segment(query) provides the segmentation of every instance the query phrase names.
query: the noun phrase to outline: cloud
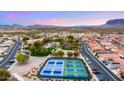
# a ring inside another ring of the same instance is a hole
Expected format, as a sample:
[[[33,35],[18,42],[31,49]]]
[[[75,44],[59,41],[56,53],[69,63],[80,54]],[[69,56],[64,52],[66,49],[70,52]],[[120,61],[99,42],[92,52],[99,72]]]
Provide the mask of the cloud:
[[[99,19],[89,20],[81,21],[80,24],[93,25],[97,25],[104,24],[107,20],[103,18]]]
[[[13,13],[6,14],[5,17],[9,20],[11,20],[15,18],[16,17],[18,17],[23,14],[17,12],[13,12]]]
[[[63,26],[76,25],[97,25],[104,24],[106,21],[107,20],[102,18],[100,19],[95,19],[89,20],[85,20],[81,18],[51,18],[53,19],[42,20],[38,19],[40,20],[26,20],[21,23],[28,24],[36,24],[49,25],[59,25]]]
[[[63,19],[59,18],[61,19],[57,18],[52,18],[54,19],[42,20],[27,20],[22,22],[25,24],[37,24],[50,25],[62,25],[67,24],[67,21]]]

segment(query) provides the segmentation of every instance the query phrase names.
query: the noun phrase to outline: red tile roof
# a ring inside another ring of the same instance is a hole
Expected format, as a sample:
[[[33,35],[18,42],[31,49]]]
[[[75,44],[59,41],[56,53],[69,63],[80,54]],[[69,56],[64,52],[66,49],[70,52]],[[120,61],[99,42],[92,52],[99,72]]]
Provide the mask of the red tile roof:
[[[114,53],[115,53],[119,54],[124,55],[124,50],[122,49],[116,49],[111,51]]]
[[[119,58],[119,55],[117,54],[99,54],[98,56],[101,58],[109,59],[114,58]]]
[[[124,64],[124,60],[120,58],[113,58],[112,60],[115,62],[122,64]]]
[[[105,45],[107,48],[112,49],[117,49],[117,46],[116,46],[112,44]]]
[[[92,51],[105,51],[105,49],[101,47],[90,47]]]
[[[124,73],[124,67],[120,67],[119,70],[120,73]]]

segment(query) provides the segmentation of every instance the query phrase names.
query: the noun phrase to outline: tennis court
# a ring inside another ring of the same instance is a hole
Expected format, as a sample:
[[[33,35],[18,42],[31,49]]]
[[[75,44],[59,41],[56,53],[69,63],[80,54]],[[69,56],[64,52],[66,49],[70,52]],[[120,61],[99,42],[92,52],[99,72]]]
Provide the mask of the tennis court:
[[[56,58],[52,58],[48,59],[43,67],[39,72],[40,73],[38,73],[40,77],[51,78],[57,78],[72,79],[77,79],[88,80],[89,76],[88,70],[87,70],[85,65],[83,61],[79,59],[63,58],[58,58],[60,59]]]

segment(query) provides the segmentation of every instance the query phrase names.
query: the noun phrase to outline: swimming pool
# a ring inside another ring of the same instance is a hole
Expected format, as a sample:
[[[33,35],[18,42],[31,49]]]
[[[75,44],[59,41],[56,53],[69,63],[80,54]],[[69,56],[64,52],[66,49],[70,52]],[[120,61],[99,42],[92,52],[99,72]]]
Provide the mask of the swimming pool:
[[[46,78],[57,78],[72,79],[78,79],[85,80],[89,80],[89,72],[85,65],[86,64],[82,61],[84,60],[73,58],[50,58],[48,59],[47,59],[45,63],[38,73],[38,77],[43,78],[41,77]]]

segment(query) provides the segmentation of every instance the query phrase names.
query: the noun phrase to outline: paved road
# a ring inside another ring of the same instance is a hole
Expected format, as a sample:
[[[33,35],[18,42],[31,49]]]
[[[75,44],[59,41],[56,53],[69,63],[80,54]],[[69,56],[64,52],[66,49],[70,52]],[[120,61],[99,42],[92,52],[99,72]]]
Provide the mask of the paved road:
[[[122,80],[118,77],[112,72],[102,63],[90,52],[89,51],[87,47],[87,44],[85,40],[82,45],[81,54],[86,57],[87,57],[90,62],[91,60],[91,64],[93,64],[89,66],[97,68],[100,72],[101,74],[101,77],[100,77],[99,76],[100,75],[97,75],[99,80],[99,78],[100,78],[103,77],[102,78],[106,79],[110,81],[120,81]]]
[[[0,61],[0,67],[4,67],[5,65],[9,63],[9,61],[15,57],[17,51],[20,44],[20,41],[19,36],[16,40],[15,44],[9,52],[3,59],[3,60]]]

